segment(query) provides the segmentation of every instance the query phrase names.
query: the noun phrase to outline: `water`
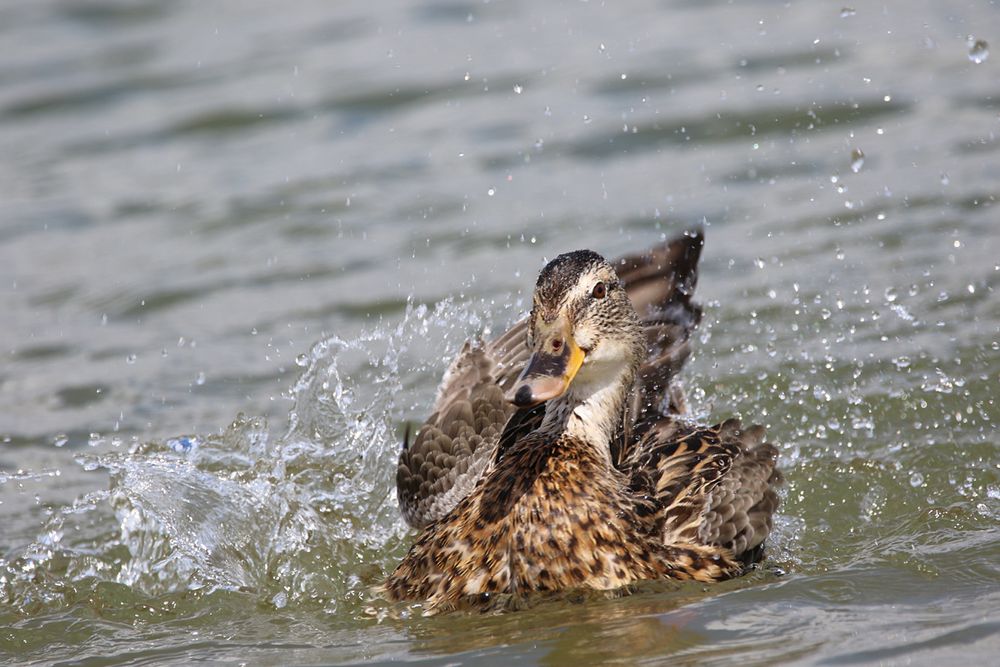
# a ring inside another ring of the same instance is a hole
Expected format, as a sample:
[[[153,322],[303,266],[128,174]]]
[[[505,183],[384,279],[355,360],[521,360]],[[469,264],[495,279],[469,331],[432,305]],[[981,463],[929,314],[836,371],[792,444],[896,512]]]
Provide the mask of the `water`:
[[[1000,650],[1000,458],[996,433],[1000,354],[997,78],[984,45],[999,24],[995,4],[888,3],[851,9],[812,3],[577,3],[459,2],[217,5],[93,1],[12,3],[0,8],[0,295],[4,326],[0,328],[0,662],[94,664],[441,662],[564,664],[671,660],[684,663],[985,664]],[[583,244],[610,255],[635,250],[697,223],[709,236],[698,291],[707,311],[686,381],[698,415],[761,420],[780,447],[788,483],[767,568],[716,587],[653,584],[624,599],[560,599],[507,615],[424,618],[388,607],[369,592],[413,539],[397,518],[391,470],[405,421],[423,418],[447,359],[468,335],[501,328],[518,316],[543,259]]]

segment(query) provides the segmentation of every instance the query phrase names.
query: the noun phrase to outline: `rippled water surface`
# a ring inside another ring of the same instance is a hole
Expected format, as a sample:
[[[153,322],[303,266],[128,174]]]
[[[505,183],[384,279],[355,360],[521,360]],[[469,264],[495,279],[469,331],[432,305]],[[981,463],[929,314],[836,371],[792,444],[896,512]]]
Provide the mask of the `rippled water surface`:
[[[301,3],[34,0],[0,5],[0,405],[0,662],[86,665],[219,663],[296,664],[408,661],[455,664],[681,663],[987,664],[1000,652],[1000,300],[1000,58],[1000,9],[995,2],[881,2],[847,6],[815,2],[602,2],[452,1]],[[396,513],[392,469],[405,421],[424,417],[447,359],[468,336],[502,328],[518,317],[543,259],[582,245],[615,256],[700,224],[708,234],[698,292],[707,312],[686,378],[695,411],[707,420],[737,415],[766,424],[786,472],[783,506],[766,566],[746,578],[716,586],[649,585],[630,597],[544,600],[516,613],[425,618],[388,607],[369,592],[413,540]]]

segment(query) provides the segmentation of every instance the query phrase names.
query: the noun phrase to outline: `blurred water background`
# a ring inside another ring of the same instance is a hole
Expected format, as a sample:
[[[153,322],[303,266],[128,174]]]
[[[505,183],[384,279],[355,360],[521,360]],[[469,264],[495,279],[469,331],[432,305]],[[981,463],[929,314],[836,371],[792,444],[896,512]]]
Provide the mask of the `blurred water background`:
[[[1000,7],[993,1],[892,0],[878,3],[665,0],[622,3],[435,0],[325,3],[34,0],[0,6],[0,662],[79,665],[380,663],[400,659],[420,664],[584,664],[589,662],[707,664],[988,664],[1000,651],[1000,451],[996,429],[1000,378],[1000,57]],[[398,518],[392,486],[403,421],[424,417],[447,359],[468,335],[498,330],[519,316],[544,258],[584,245],[610,256],[643,248],[695,224],[708,233],[698,292],[707,312],[686,378],[696,414],[710,420],[735,414],[767,424],[788,479],[768,566],[746,578],[716,587],[655,585],[625,599],[557,600],[508,615],[425,618],[386,608],[369,592],[413,539]]]

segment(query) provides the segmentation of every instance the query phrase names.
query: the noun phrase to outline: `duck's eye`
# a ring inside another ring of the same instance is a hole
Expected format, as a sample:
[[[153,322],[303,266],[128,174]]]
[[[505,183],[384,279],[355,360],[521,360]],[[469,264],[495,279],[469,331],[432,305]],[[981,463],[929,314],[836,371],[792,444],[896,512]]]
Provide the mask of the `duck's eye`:
[[[592,296],[596,299],[602,299],[606,296],[607,288],[604,282],[598,282],[593,288],[592,292]]]

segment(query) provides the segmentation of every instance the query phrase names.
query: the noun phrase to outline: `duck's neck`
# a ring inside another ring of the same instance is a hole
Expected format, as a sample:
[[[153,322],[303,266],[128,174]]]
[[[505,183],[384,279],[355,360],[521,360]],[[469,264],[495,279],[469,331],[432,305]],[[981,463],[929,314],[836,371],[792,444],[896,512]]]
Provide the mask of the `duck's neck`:
[[[609,444],[620,426],[626,397],[635,377],[636,368],[623,362],[619,367],[607,369],[600,372],[596,369],[583,369],[566,393],[548,404],[540,430],[550,433],[569,436],[575,440],[585,443],[602,460],[611,465],[610,448]]]

